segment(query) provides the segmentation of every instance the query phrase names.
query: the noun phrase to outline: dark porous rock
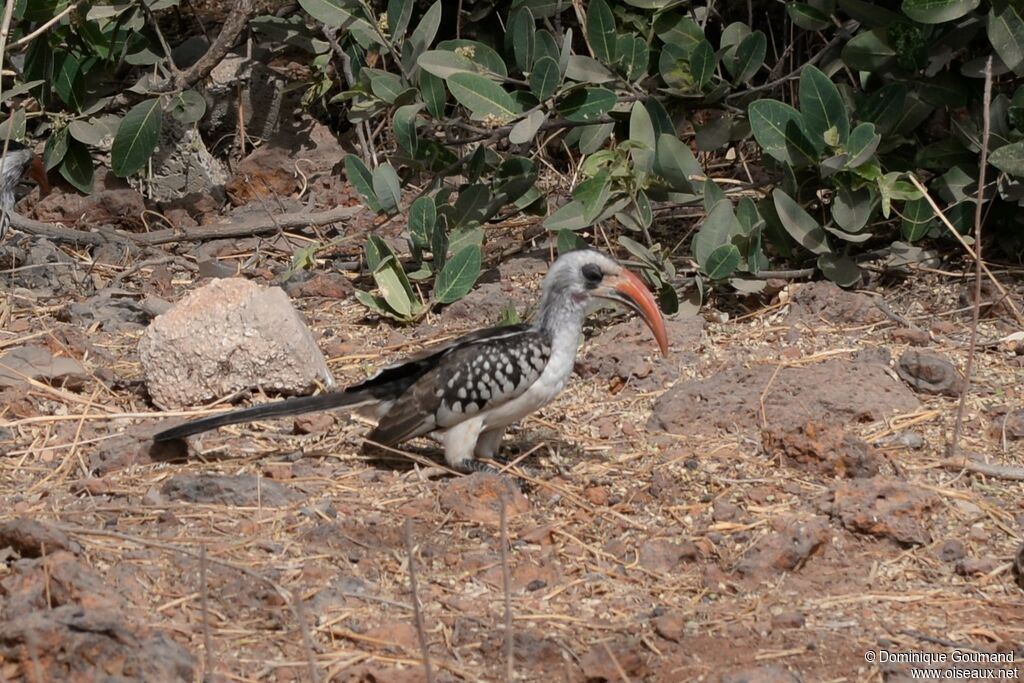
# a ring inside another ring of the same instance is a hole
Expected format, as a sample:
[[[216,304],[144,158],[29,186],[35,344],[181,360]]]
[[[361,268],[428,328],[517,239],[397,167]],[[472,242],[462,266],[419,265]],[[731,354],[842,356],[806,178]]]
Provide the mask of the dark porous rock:
[[[603,641],[596,644],[580,658],[579,663],[583,671],[584,679],[589,683],[621,681],[623,672],[631,680],[644,680],[650,671],[646,659],[646,650],[639,642],[629,641],[623,642]]]
[[[936,554],[939,559],[946,562],[953,562],[961,559],[965,557],[967,552],[965,547],[961,540],[951,539],[942,543],[937,550]]]
[[[900,357],[897,367],[897,372],[902,379],[916,391],[929,394],[953,396],[959,396],[963,383],[962,376],[952,363],[945,357],[939,354],[922,352],[915,349],[909,349]]]
[[[668,358],[662,358],[659,354],[651,333],[642,320],[635,318],[603,329],[591,339],[589,347],[576,366],[583,376],[596,376],[623,380],[642,390],[660,388],[679,377],[679,364],[696,363],[698,358],[694,350],[701,346],[705,321],[700,315],[681,318],[670,318],[666,320],[666,329],[673,351]]]
[[[21,346],[8,349],[0,355],[0,389],[28,386],[33,379],[47,384],[73,389],[80,389],[88,379],[88,375],[84,367],[77,359],[61,356],[55,356],[47,349],[35,346]]]
[[[203,474],[196,475],[180,474],[170,478],[161,489],[162,495],[171,500],[180,500],[188,502],[246,507],[281,507],[305,499],[304,494],[292,488],[268,479],[248,474],[233,475]]]
[[[44,556],[60,550],[78,554],[82,551],[81,546],[62,531],[48,523],[24,518],[19,518],[0,523],[0,548],[11,547],[23,558],[32,558]]]
[[[848,478],[865,478],[875,476],[879,471],[879,458],[874,448],[858,437],[846,433],[841,426],[834,424],[824,424],[811,421],[796,430],[767,429],[762,432],[762,443],[766,453],[779,459],[783,466]]]
[[[473,521],[495,527],[499,527],[501,500],[505,500],[507,520],[521,514],[529,509],[529,502],[513,481],[506,477],[498,475],[478,472],[446,483],[440,497],[441,508],[452,513],[459,519]]]
[[[646,569],[659,572],[669,572],[677,570],[684,562],[692,562],[700,557],[700,550],[695,544],[689,541],[677,542],[661,539],[653,539],[645,542],[639,547],[639,563]]]
[[[816,516],[806,520],[790,520],[781,532],[770,533],[760,538],[736,565],[736,571],[745,576],[761,579],[771,578],[782,572],[791,571],[800,567],[823,545],[828,541],[830,534],[830,526],[826,517]]]
[[[649,430],[688,435],[718,431],[755,430],[761,426],[762,413],[769,428],[797,429],[813,420],[845,422],[877,421],[895,414],[912,412],[920,408],[920,402],[906,386],[889,375],[886,369],[874,363],[862,363],[833,359],[818,364],[778,369],[771,366],[729,367],[705,379],[680,382],[663,394],[655,403],[648,425]]]
[[[871,479],[855,480],[841,483],[834,488],[832,511],[848,530],[891,539],[903,545],[924,545],[931,541],[927,512],[938,503],[936,496],[927,490],[892,478],[878,476]]]
[[[795,286],[790,305],[790,312],[785,322],[791,325],[797,322],[819,322],[823,320],[835,324],[858,325],[875,323],[884,320],[885,316],[869,295],[847,291],[828,281],[818,281]]]

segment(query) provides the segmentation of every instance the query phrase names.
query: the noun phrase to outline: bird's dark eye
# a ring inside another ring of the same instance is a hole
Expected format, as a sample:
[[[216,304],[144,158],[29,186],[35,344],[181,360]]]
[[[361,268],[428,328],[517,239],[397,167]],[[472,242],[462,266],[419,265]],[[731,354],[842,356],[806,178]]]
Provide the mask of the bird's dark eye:
[[[581,272],[585,283],[588,288],[593,288],[600,284],[604,276],[604,274],[599,265],[589,263],[582,266]]]

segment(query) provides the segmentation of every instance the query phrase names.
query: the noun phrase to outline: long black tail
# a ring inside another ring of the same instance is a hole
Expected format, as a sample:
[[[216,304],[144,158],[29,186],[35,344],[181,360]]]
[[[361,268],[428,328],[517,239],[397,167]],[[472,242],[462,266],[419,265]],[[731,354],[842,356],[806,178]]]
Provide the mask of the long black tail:
[[[159,442],[179,439],[223,426],[252,421],[265,418],[282,417],[344,407],[352,407],[376,400],[368,391],[340,391],[309,396],[295,397],[276,402],[231,411],[191,421],[160,432],[153,436],[153,440]]]

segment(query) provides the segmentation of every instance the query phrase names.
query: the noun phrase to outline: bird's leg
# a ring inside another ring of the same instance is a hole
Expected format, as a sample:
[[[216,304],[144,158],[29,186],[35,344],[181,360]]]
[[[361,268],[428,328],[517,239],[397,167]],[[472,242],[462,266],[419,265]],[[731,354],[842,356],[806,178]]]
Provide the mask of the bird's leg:
[[[496,459],[499,451],[502,439],[506,430],[506,427],[497,427],[482,432],[479,437],[474,451],[474,455],[479,458],[485,458]]]
[[[475,416],[460,423],[447,430],[444,435],[445,460],[449,467],[461,472],[467,472],[482,471],[479,466],[484,464],[474,461],[474,454],[483,426],[483,419]]]

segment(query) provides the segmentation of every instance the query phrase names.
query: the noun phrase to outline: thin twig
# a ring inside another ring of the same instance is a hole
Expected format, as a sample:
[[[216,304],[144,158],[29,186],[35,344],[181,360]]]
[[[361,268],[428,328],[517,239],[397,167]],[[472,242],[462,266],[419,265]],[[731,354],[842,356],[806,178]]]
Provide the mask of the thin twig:
[[[417,633],[420,647],[426,681],[430,683],[434,681],[423,615],[418,594],[418,589],[415,566],[414,547],[412,535],[411,519],[407,518],[404,525],[404,531],[405,541],[408,558],[408,565],[411,594]]]
[[[511,580],[508,553],[507,506],[506,498],[503,494],[500,498],[500,557],[501,561],[505,612],[504,617],[506,660],[506,682],[511,683],[514,679],[514,640],[512,628],[513,622],[511,599]]]
[[[210,683],[215,680],[214,673],[214,663],[211,628],[209,621],[209,613],[207,575],[207,563],[206,546],[201,544],[199,561],[200,585],[200,607],[201,611],[204,643],[204,656],[205,668],[204,683]]]
[[[66,16],[76,9],[81,0],[72,3],[56,15],[28,34],[11,43],[10,48],[16,48],[28,43],[40,35],[46,32],[54,25],[59,22]]]
[[[220,33],[200,59],[188,68],[175,74],[173,78],[151,86],[151,91],[158,93],[180,92],[189,88],[208,76],[212,71],[224,58],[237,41],[238,37],[248,24],[249,17],[254,13],[254,4],[252,0],[236,0],[228,16],[223,25]]]
[[[986,61],[983,108],[983,128],[976,203],[974,232],[975,246],[975,271],[974,298],[968,355],[964,375],[964,380],[958,403],[954,427],[947,451],[948,458],[955,458],[963,425],[966,400],[970,391],[974,361],[977,348],[977,331],[980,315],[982,280],[982,230],[985,182],[990,132],[990,106],[992,83],[992,59],[991,54]]]
[[[998,479],[1010,481],[1024,481],[1024,468],[976,461],[965,458],[955,458],[941,462],[943,469],[959,471],[967,471]]]
[[[1013,313],[1018,323],[1024,323],[1024,317],[1019,310],[1007,290],[995,276],[985,263],[978,258],[974,250],[952,224],[944,212],[939,207],[925,187],[913,173],[908,173],[908,178],[922,194],[932,209],[943,224],[958,241],[970,257],[978,261],[981,268],[1001,294],[1007,305]]]

